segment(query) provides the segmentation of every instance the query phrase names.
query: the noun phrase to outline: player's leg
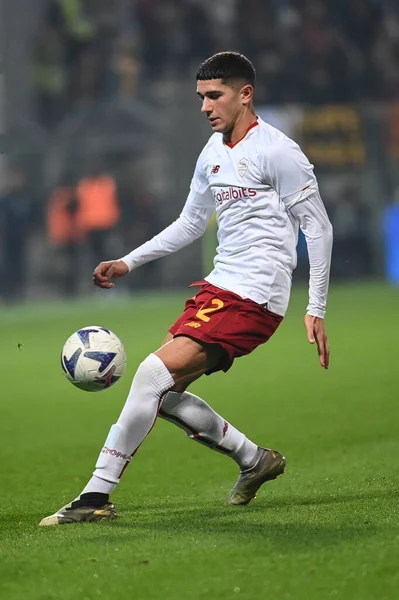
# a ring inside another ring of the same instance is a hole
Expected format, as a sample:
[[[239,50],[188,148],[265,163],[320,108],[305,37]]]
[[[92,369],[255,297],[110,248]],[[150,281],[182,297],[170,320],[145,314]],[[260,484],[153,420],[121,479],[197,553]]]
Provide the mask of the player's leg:
[[[202,399],[186,390],[178,392],[168,392],[165,396],[159,413],[160,417],[171,422],[184,430],[189,438],[230,457],[239,465],[240,475],[235,485],[228,495],[226,501],[227,505],[246,505],[255,497],[262,484],[277,477],[284,472],[285,464],[285,458],[277,451],[259,447],[233,426],[219,415]]]
[[[242,471],[254,466],[258,460],[259,450],[257,445],[250,440],[210,407],[203,399],[194,394],[187,391],[188,387],[195,379],[176,385],[174,391],[166,392],[159,413],[160,417],[174,424],[185,431],[188,437],[212,449],[230,456],[239,466]],[[174,337],[169,331],[163,345],[168,344]]]
[[[126,403],[116,424],[112,426],[104,447],[99,457],[93,477],[82,493],[99,492],[110,494],[114,489],[125,469],[154,424],[158,414],[165,393],[179,386],[184,386],[186,382],[195,380],[210,368],[218,363],[220,350],[216,347],[197,342],[187,337],[178,337],[147,357],[139,367],[134,378]]]
[[[99,520],[116,516],[113,505],[108,502],[110,493],[114,490],[125,469],[154,424],[165,392],[172,389],[177,385],[182,385],[199,377],[219,363],[222,350],[219,346],[200,343],[188,337],[177,337],[144,360],[139,367],[134,378],[126,403],[116,424],[112,426],[104,446],[101,452],[92,478],[76,500],[53,515],[42,520],[41,525],[53,525],[70,522]]]
[[[226,503],[234,505],[248,504],[255,496],[259,488],[265,481],[273,479],[284,471],[285,461],[281,454],[275,451],[259,447],[217,413],[201,398],[187,391],[188,387],[192,381],[186,381],[184,385],[175,386],[174,391],[166,392],[159,412],[159,416],[184,430],[189,438],[230,457],[237,463],[240,469],[240,475],[238,481],[227,497]],[[170,332],[163,343],[168,343],[174,338]]]
[[[232,458],[239,466],[241,470],[248,469],[256,463],[258,451],[258,446],[251,441],[243,434],[217,413],[201,398],[194,394],[187,391],[181,392],[168,392],[165,396],[159,413],[160,417],[176,425],[185,431],[189,438],[204,445],[210,449],[223,453]]]

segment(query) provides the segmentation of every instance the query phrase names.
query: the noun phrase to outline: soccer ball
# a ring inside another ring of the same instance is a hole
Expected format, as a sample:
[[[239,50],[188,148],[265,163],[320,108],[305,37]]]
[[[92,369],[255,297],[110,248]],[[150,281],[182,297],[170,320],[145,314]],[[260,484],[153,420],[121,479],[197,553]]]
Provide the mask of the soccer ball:
[[[64,345],[61,356],[61,365],[67,379],[77,387],[86,391],[100,391],[108,388],[118,381],[125,371],[126,363],[126,353],[123,345],[119,338],[110,330],[99,326],[87,326],[73,333],[67,340]]]

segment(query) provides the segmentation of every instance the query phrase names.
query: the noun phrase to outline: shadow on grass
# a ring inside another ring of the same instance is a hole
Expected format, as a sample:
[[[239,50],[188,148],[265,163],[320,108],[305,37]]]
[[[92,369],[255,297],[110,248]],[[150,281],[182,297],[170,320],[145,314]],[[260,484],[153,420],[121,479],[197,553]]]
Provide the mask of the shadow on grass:
[[[275,511],[298,506],[316,506],[347,504],[358,502],[365,502],[369,500],[388,499],[397,499],[399,495],[398,491],[394,489],[371,489],[371,490],[354,493],[321,494],[317,495],[313,494],[274,498],[269,500],[266,495],[254,501],[247,506],[241,507],[221,507],[225,510],[250,513],[259,512],[265,513],[271,510]],[[189,509],[192,499],[182,507],[182,499],[176,500],[169,498],[163,503],[134,505],[128,505],[129,510],[136,511],[160,511],[165,512],[177,507],[182,511]],[[219,501],[214,510],[217,510],[221,508]],[[201,504],[204,504],[203,499]]]
[[[263,511],[268,508],[276,509],[295,506],[315,506],[332,505],[347,504],[357,502],[364,502],[368,500],[383,499],[397,499],[399,495],[397,490],[393,489],[388,490],[386,489],[376,490],[372,490],[354,493],[342,493],[317,495],[313,494],[306,496],[295,496],[280,498],[272,503],[265,498],[259,503],[256,502],[248,507],[252,510],[259,510]]]
[[[392,523],[378,522],[378,512],[365,518],[363,510],[357,517],[355,504],[352,508],[351,503],[376,499],[382,500],[397,497],[395,491],[381,491],[339,495],[333,497],[327,495],[316,498],[308,496],[289,499],[273,504],[264,502],[246,507],[228,507],[217,505],[211,502],[195,505],[191,502],[183,504],[176,501],[167,503],[142,506],[129,506],[120,513],[120,520],[110,523],[106,531],[106,540],[122,543],[153,538],[155,536],[170,538],[185,536],[201,540],[206,546],[206,539],[223,544],[255,542],[261,548],[276,551],[293,552],[310,550],[346,543],[360,543],[374,537],[384,535],[394,536],[399,534],[399,523],[396,528]],[[325,514],[325,504],[348,504],[345,510],[341,508],[334,513]],[[310,512],[287,510],[287,508],[313,506],[320,508]],[[89,539],[90,543],[100,541],[97,537]]]
[[[234,517],[221,519],[213,511],[198,509],[183,517],[180,513],[156,522],[139,523],[118,521],[108,526],[105,535],[91,537],[85,543],[100,544],[106,539],[108,543],[121,545],[144,542],[156,537],[161,543],[163,538],[166,544],[172,539],[181,539],[186,536],[207,548],[210,543],[229,547],[233,544],[242,544],[242,548],[255,543],[258,550],[290,553],[310,551],[338,545],[352,543],[358,545],[375,537],[399,534],[399,528],[394,528],[386,524],[357,524],[352,522],[349,526],[342,522],[338,523],[318,524],[297,521],[296,523],[272,522],[253,522],[248,519],[237,521]]]
[[[359,541],[389,532],[392,537],[399,529],[388,523],[378,523],[372,513],[369,519],[364,517],[364,510],[356,516],[357,503],[366,503],[374,500],[387,501],[397,499],[397,491],[393,490],[372,490],[356,493],[294,496],[269,500],[263,498],[246,507],[226,507],[215,501],[201,501],[196,505],[192,498],[187,500],[168,498],[163,503],[149,504],[130,504],[120,507],[118,520],[105,523],[87,524],[64,528],[45,528],[46,531],[68,529],[68,538],[72,532],[78,530],[81,534],[86,527],[91,528],[91,535],[87,537],[86,543],[96,543],[105,539],[117,543],[129,543],[133,540],[150,538],[156,535],[171,537],[185,535],[203,538],[219,536],[220,541],[232,540],[241,542],[252,541],[286,551],[328,546],[350,541]],[[25,525],[43,531],[38,525],[44,514],[15,514],[0,514],[0,533],[15,533]],[[326,505],[337,505],[335,513],[325,513]],[[314,507],[308,513],[305,507]],[[97,532],[93,538],[93,526]]]

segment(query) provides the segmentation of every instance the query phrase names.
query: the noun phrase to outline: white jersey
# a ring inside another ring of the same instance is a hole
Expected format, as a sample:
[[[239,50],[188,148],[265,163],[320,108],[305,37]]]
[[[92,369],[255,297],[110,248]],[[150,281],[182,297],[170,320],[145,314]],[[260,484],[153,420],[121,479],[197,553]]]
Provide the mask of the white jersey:
[[[206,279],[214,285],[233,291],[244,298],[249,298],[260,304],[267,303],[270,310],[281,315],[285,314],[289,299],[292,272],[296,265],[296,250],[298,225],[290,215],[288,209],[314,192],[318,188],[312,166],[301,151],[299,146],[273,127],[259,119],[248,131],[243,139],[232,146],[224,144],[222,134],[214,133],[198,159],[189,199],[194,204],[209,204],[211,211],[216,207],[219,244],[214,262],[215,268]]]
[[[178,220],[154,238],[122,259],[132,269],[150,260],[177,250],[201,236],[215,210],[218,228],[218,244],[213,270],[205,279],[214,285],[260,304],[267,304],[268,310],[284,316],[289,302],[292,272],[296,265],[296,250],[299,224],[306,234],[306,217],[311,216],[310,238],[316,239],[314,223],[318,224],[324,232],[328,232],[324,224],[329,223],[319,196],[313,168],[297,144],[282,133],[259,118],[240,141],[233,145],[224,143],[222,133],[214,133],[199,156],[186,203]],[[312,289],[312,260],[311,259],[310,313],[324,318],[328,282],[331,247],[331,232],[313,252],[313,262],[316,267]],[[294,207],[308,204],[308,212]],[[310,260],[311,250],[307,237]],[[313,202],[303,202],[309,198]],[[320,263],[322,268],[320,281]]]

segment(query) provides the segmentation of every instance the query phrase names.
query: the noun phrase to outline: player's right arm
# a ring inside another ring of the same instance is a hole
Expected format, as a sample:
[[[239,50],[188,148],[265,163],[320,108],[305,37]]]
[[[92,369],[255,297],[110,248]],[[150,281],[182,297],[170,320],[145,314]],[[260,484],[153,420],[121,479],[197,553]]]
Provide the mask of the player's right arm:
[[[194,174],[191,183],[189,194],[180,216],[170,225],[161,232],[119,260],[107,261],[99,264],[93,274],[93,281],[96,286],[108,289],[115,286],[110,280],[121,277],[134,269],[151,261],[175,252],[190,244],[203,235],[214,212],[214,201],[206,178],[202,168],[202,153],[197,162]]]

